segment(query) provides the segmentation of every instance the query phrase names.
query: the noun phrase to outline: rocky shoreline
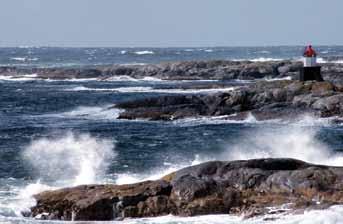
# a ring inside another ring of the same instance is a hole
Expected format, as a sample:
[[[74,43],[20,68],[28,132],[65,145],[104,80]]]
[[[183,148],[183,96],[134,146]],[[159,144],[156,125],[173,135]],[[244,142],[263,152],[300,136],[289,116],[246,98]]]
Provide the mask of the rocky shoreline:
[[[297,80],[302,63],[298,61],[292,61],[288,60],[280,61],[256,62],[248,61],[235,61],[216,60],[212,61],[196,61],[174,62],[156,64],[134,65],[121,65],[99,66],[75,68],[31,68],[4,66],[0,67],[0,76],[13,76],[18,77],[26,75],[35,74],[37,78],[57,80],[69,79],[92,78],[96,78],[102,80],[110,79],[114,77],[126,76],[133,78],[140,79],[148,77],[166,80],[233,80],[233,79],[248,80],[267,78],[278,78],[291,77]],[[323,76],[325,80],[330,81],[336,84],[343,84],[343,78],[341,77],[343,73],[343,64],[325,63],[322,67]]]
[[[138,119],[161,120],[172,120],[190,117],[215,116],[220,116],[227,115],[227,119],[238,120],[244,120],[251,114],[258,120],[283,119],[292,119],[302,115],[310,115],[316,117],[335,117],[339,120],[343,114],[343,88],[335,85],[329,82],[318,82],[312,81],[304,82],[287,80],[270,82],[264,81],[257,82],[231,91],[212,94],[172,95],[147,98],[124,102],[117,104],[116,107],[125,110],[119,114],[119,119]]]
[[[171,214],[179,216],[191,216],[213,214],[227,214],[242,215],[246,218],[273,213],[289,213],[311,209],[323,209],[336,204],[343,204],[343,168],[317,165],[293,159],[257,159],[242,161],[213,161],[182,169],[157,180],[125,185],[86,185],[44,192],[34,196],[37,202],[30,212],[23,213],[24,216],[40,219],[59,220],[120,220],[127,218],[153,217]],[[175,94],[139,99],[119,103],[114,107],[122,109],[118,119],[174,120],[192,117],[221,116],[234,120],[244,120],[251,114],[258,120],[282,119],[291,120],[298,116],[309,114],[316,117],[334,117],[340,120],[343,114],[343,64],[325,64],[322,69],[325,82],[308,81],[304,82],[296,81],[302,63],[292,61],[262,62],[211,61],[203,62],[191,62],[166,63],[155,65],[124,65],[105,66],[88,69],[38,68],[33,69],[0,67],[0,75],[17,76],[28,74],[36,74],[36,78],[49,79],[95,78],[104,80],[119,76],[125,76],[139,79],[149,77],[167,80],[227,80],[238,79],[255,81],[242,86],[234,87],[234,90],[214,93]],[[290,77],[294,80],[265,81],[259,79]]]
[[[343,168],[315,165],[292,159],[256,159],[258,160],[234,161],[213,161],[181,169],[158,180],[126,185],[88,185],[43,192],[34,196],[38,203],[28,212],[23,215],[41,219],[62,220],[120,220],[126,218],[153,217],[171,214],[179,216],[191,216],[211,214],[226,214],[243,215],[247,218],[267,214],[299,212],[308,209],[323,209],[330,206],[343,203]]]

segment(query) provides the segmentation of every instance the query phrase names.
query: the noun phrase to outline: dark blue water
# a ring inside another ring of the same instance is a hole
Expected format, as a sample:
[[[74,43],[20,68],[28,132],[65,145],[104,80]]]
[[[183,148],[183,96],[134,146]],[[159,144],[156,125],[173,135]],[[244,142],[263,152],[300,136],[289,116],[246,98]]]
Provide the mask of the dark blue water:
[[[343,148],[343,127],[332,123],[328,120],[320,120],[304,116],[294,123],[288,123],[280,121],[266,122],[258,122],[251,118],[241,122],[228,122],[220,117],[204,118],[193,118],[169,122],[161,121],[129,121],[116,119],[120,110],[113,108],[116,103],[133,99],[169,94],[180,94],[180,86],[189,87],[194,83],[190,82],[148,81],[139,80],[131,81],[98,81],[94,80],[72,81],[46,81],[31,79],[27,80],[0,80],[0,219],[10,223],[35,222],[20,217],[20,211],[30,206],[30,195],[50,187],[70,186],[87,183],[129,183],[146,179],[154,179],[182,167],[213,159],[227,160],[263,157],[291,157],[324,164],[341,165],[343,158],[339,153]],[[164,61],[207,59],[268,57],[277,58],[295,58],[300,47],[270,47],[268,48],[210,48],[214,51],[206,51],[197,49],[128,49],[105,48],[97,49],[16,48],[0,49],[0,64],[35,66],[90,65],[116,63],[150,63]],[[329,51],[333,55],[339,56],[342,49],[337,53],[332,47],[321,47],[320,51]],[[29,61],[11,61],[11,57],[39,58]],[[153,51],[153,54],[138,55],[131,52]],[[224,84],[231,86],[243,84],[233,82]],[[195,82],[209,85],[213,82]]]
[[[8,65],[32,67],[32,66],[49,67],[55,67],[66,66],[71,67],[116,64],[147,63],[155,63],[171,61],[200,60],[220,59],[239,60],[254,60],[258,59],[262,60],[271,59],[298,59],[302,54],[304,47],[300,46],[290,46],[280,47],[276,46],[274,47],[219,47],[197,48],[65,48],[43,47],[2,48],[0,48],[0,65]],[[320,57],[326,58],[330,60],[341,59],[343,56],[343,46],[317,46],[316,49]]]

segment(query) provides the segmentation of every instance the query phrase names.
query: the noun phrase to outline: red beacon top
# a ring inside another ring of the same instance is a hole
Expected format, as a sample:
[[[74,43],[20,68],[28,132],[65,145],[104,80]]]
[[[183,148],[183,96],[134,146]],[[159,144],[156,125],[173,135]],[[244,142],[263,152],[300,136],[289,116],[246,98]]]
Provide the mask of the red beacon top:
[[[317,55],[315,51],[315,49],[314,51],[311,45],[310,45],[308,46],[307,46],[304,52],[303,56],[306,57],[316,57]]]

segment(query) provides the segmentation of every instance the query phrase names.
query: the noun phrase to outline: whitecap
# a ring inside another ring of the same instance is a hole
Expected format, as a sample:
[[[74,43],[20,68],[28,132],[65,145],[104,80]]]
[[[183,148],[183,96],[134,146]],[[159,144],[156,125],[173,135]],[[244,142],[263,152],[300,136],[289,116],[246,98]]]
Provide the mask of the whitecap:
[[[271,81],[277,81],[288,80],[292,80],[292,77],[290,76],[285,76],[287,77],[277,78],[264,78],[263,80],[270,82]]]
[[[141,81],[154,82],[158,82],[167,81],[158,78],[152,77],[146,77],[139,79],[124,75],[120,76],[114,76],[103,79],[100,81],[115,81],[113,82],[122,81],[138,82]]]
[[[243,119],[236,119],[237,114],[226,115],[218,116],[210,116],[192,117],[175,120],[171,123],[178,126],[185,126],[185,127],[189,126],[210,125],[233,124],[261,125],[268,125],[266,124],[275,125],[286,125],[292,127],[292,126],[299,127],[327,127],[331,126],[337,121],[342,121],[342,119],[338,117],[322,118],[314,117],[310,114],[304,114],[297,117],[292,117],[292,119],[282,119],[280,118],[264,120],[257,120],[252,113],[247,113],[247,116]]]
[[[0,80],[7,81],[29,81],[36,80],[38,76],[36,75],[38,74],[25,74],[23,75],[0,75]]]
[[[327,63],[329,62],[327,61],[323,58],[322,57],[318,57],[317,59],[317,63],[324,63],[322,64]]]
[[[249,61],[256,62],[264,62],[277,61],[281,61],[284,59],[278,58],[269,58],[262,57],[258,58],[248,59]]]
[[[205,49],[204,52],[210,53],[215,51],[212,49]]]
[[[119,76],[114,76],[98,79],[100,81],[109,81],[118,82],[122,81],[129,82],[167,82],[171,83],[188,82],[219,82],[223,80],[212,79],[208,79],[190,80],[174,80],[162,79],[154,77],[148,76],[141,78],[134,78],[130,76],[125,75],[121,75]],[[247,83],[251,82],[253,81],[247,80],[233,80],[236,82]]]
[[[321,57],[318,57],[317,59],[317,63],[324,64],[330,63],[337,64],[343,64],[343,60],[327,60]]]
[[[60,113],[48,114],[43,115],[39,115],[39,117],[50,117],[63,118],[76,119],[80,119],[97,120],[95,121],[104,120],[116,120],[119,116],[122,110],[116,108],[115,109],[113,105],[106,105],[102,106],[80,106],[68,111]]]
[[[225,92],[232,91],[236,88],[234,87],[221,88],[201,89],[155,89],[151,87],[145,87],[141,86],[129,87],[109,88],[92,88],[82,86],[76,87],[75,87],[71,89],[66,89],[66,91],[91,91],[108,92],[129,93],[164,93],[185,94],[206,93]]]
[[[26,61],[26,58],[24,57],[13,57],[9,59],[12,59],[10,60],[21,61]]]
[[[270,54],[271,52],[266,50],[262,50],[262,51],[255,52],[257,53],[266,54]]]
[[[96,78],[79,78],[63,79],[43,79],[41,78],[39,79],[44,81],[51,82],[84,82],[97,81],[100,79]]]
[[[144,50],[146,51],[138,51],[134,52],[135,54],[140,55],[152,55],[155,53],[152,51]]]
[[[229,115],[215,116],[210,116],[192,117],[175,120],[171,123],[178,126],[180,126],[186,127],[191,126],[210,125],[233,124],[269,124],[278,123],[282,121],[278,119],[271,120],[259,121],[250,113],[248,113],[246,117],[243,119],[239,120],[235,119],[236,114]]]
[[[39,59],[38,58],[34,58],[22,57],[11,57],[13,58],[9,58],[12,60],[24,62],[29,61],[38,61]]]

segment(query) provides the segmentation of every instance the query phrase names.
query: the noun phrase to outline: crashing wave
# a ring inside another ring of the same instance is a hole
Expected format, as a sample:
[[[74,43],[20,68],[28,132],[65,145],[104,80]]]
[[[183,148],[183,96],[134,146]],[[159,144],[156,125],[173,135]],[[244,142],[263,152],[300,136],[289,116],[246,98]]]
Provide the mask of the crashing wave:
[[[117,154],[114,150],[115,146],[112,140],[94,137],[86,133],[78,134],[71,132],[65,134],[47,138],[45,137],[32,140],[30,144],[25,147],[22,153],[22,158],[32,167],[35,174],[37,174],[38,180],[34,181],[30,180],[17,180],[21,182],[20,186],[13,182],[16,180],[0,180],[8,182],[7,187],[11,188],[11,195],[7,195],[2,199],[0,190],[0,223],[3,223],[3,220],[16,219],[21,223],[22,212],[29,211],[36,203],[32,196],[41,192],[48,190],[52,190],[60,188],[85,184],[89,184],[102,183],[104,174],[110,164]]]

